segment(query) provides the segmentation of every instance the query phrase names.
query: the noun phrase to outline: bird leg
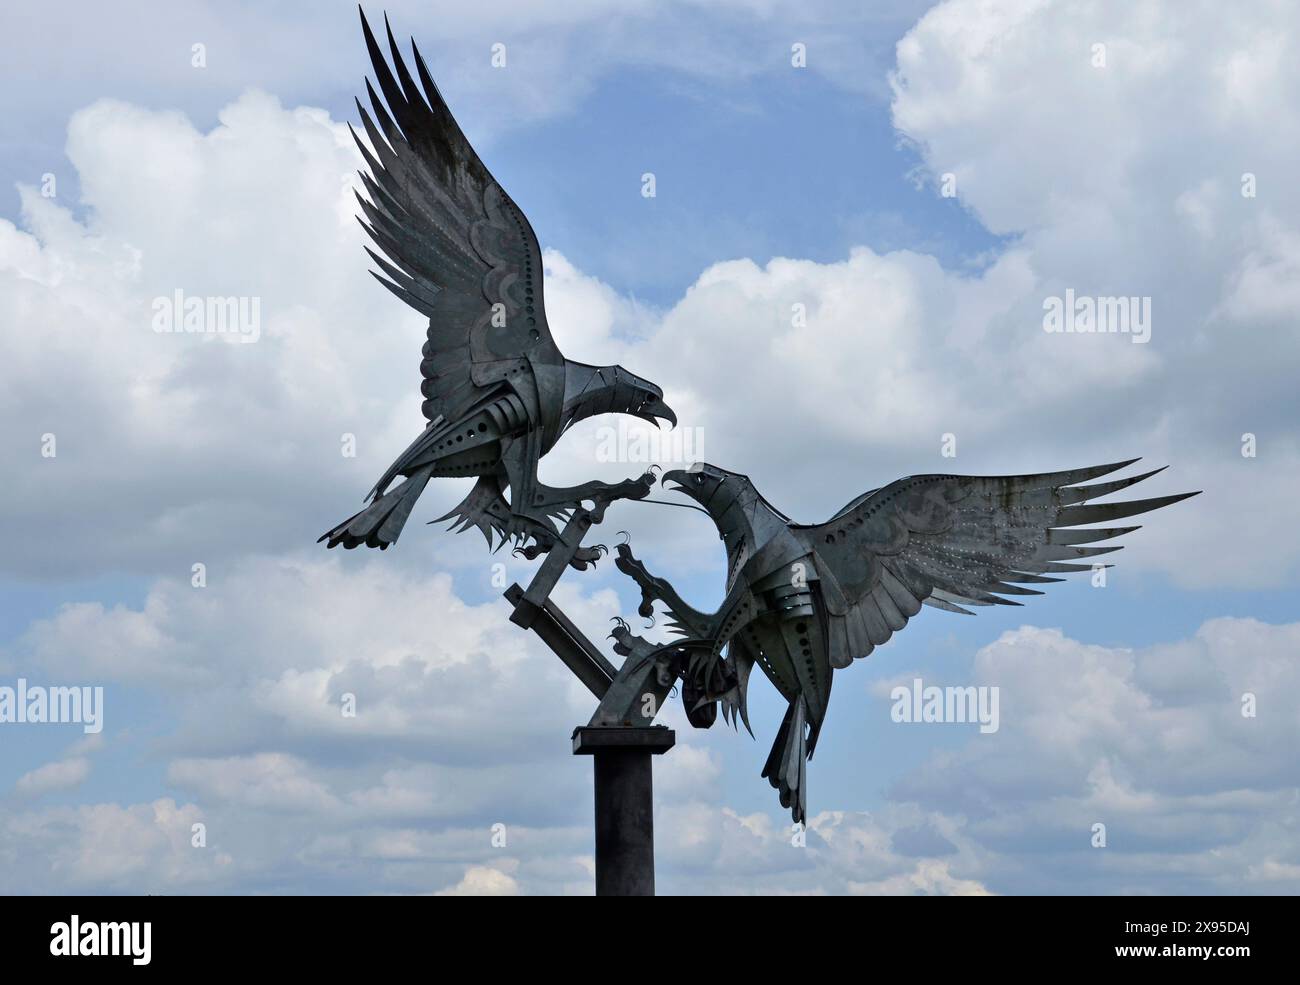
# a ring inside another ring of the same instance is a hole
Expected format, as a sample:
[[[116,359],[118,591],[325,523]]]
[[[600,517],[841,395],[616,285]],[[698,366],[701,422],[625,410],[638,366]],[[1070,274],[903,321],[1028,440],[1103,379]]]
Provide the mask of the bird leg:
[[[734,665],[720,659],[711,641],[698,639],[662,644],[652,643],[632,633],[626,621],[615,617],[616,626],[609,635],[615,640],[614,651],[626,658],[621,674],[646,675],[653,671],[661,688],[666,689],[680,677],[683,683],[682,699],[688,720],[695,728],[709,728],[715,722],[720,701],[727,720],[734,724],[736,707],[745,717],[743,689]],[[747,715],[744,719],[748,729]]]
[[[606,505],[621,499],[643,499],[657,481],[654,471],[648,470],[639,477],[612,484],[594,480],[577,486],[563,487],[550,487],[537,482],[529,503],[519,505],[525,510],[543,510],[559,508],[571,508],[574,504],[593,502],[593,522],[601,522]]]
[[[559,539],[553,532],[549,533],[539,527],[533,527],[524,535],[532,539],[532,543],[527,543],[515,548],[512,553],[516,556],[521,556],[528,560],[534,560],[544,554],[549,554],[559,544]],[[577,570],[586,570],[590,567],[594,567],[597,561],[608,553],[608,549],[601,543],[587,547],[578,546],[572,551],[567,564]]]
[[[604,545],[581,546],[580,539],[575,543],[569,536],[555,534],[554,518],[568,518],[569,523],[580,514],[585,514],[584,529],[603,520],[606,507],[617,499],[640,499],[647,495],[656,480],[653,471],[648,471],[640,477],[615,484],[594,481],[571,487],[552,487],[541,484],[536,478],[536,461],[529,459],[523,445],[511,445],[503,455],[503,467],[511,493],[510,512],[515,523],[533,543],[518,547],[515,553],[531,560],[555,550],[567,551],[567,564],[579,570],[585,570],[609,552]],[[587,511],[582,502],[590,502],[594,505]]]
[[[633,634],[628,623],[620,617],[614,617],[615,627],[607,637],[615,641],[613,648],[614,652],[626,658],[624,666],[631,670],[638,669],[651,660],[655,663],[656,679],[662,687],[670,687],[686,670],[690,664],[692,648],[697,648],[705,641],[676,641],[665,644],[651,642]]]
[[[630,628],[624,620],[614,617],[616,626],[609,636],[615,640],[615,651],[626,658],[616,673],[591,720],[591,725],[650,725],[677,683],[677,669],[680,662],[676,646],[661,646],[632,635]]]
[[[608,638],[615,640],[613,649],[615,653],[625,657],[648,657],[661,645],[651,643],[643,638],[632,633],[629,624],[620,617],[614,617],[615,627],[609,634]]]
[[[713,627],[716,617],[700,612],[687,604],[668,581],[649,573],[643,562],[634,557],[629,544],[623,543],[616,546],[617,557],[615,563],[619,570],[633,579],[641,589],[642,599],[637,612],[644,618],[652,618],[655,600],[664,603],[673,621],[673,628],[683,634],[699,638],[707,638],[713,636]]]

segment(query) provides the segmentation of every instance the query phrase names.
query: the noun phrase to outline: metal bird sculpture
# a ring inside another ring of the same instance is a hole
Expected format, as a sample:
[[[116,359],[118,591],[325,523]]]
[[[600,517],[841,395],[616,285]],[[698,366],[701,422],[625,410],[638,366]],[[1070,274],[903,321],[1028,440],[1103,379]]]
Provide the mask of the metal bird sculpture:
[[[691,724],[707,728],[715,721],[718,705],[733,726],[738,716],[749,728],[745,689],[755,663],[790,704],[762,772],[797,822],[805,821],[807,806],[806,760],[812,756],[827,710],[834,672],[869,654],[926,606],[972,615],[967,606],[1020,605],[1004,596],[1041,595],[1041,590],[1023,587],[1064,580],[1049,575],[1092,570],[1093,558],[1121,549],[1117,546],[1088,546],[1132,532],[1139,527],[1078,528],[1083,524],[1106,523],[1170,505],[1197,493],[1101,504],[1089,502],[1132,485],[1163,470],[1090,485],[1077,485],[1132,465],[1133,461],[1047,474],[994,477],[927,475],[907,477],[861,495],[823,524],[796,524],[766,501],[747,477],[708,465],[666,473],[663,484],[672,483],[710,514],[727,548],[726,596],[718,611],[707,615],[688,606],[667,581],[650,574],[625,543],[618,546],[617,566],[642,587],[641,615],[651,617],[655,600],[663,603],[681,640],[652,650],[622,624],[613,632],[618,652],[672,663],[663,669],[682,676],[684,701]]]
[[[391,70],[362,12],[363,32],[383,100],[366,80],[373,116],[357,101],[369,146],[352,131],[370,172],[360,174],[369,198],[356,195],[365,219],[358,217],[380,252],[366,249],[383,273],[373,275],[396,296],[430,319],[420,368],[426,428],[393,463],[368,494],[369,505],[320,537],[329,546],[386,548],[396,541],[417,499],[432,477],[475,477],[477,481],[463,502],[439,520],[453,520],[457,532],[476,526],[491,543],[512,539],[530,559],[557,546],[556,520],[573,514],[585,500],[601,505],[618,498],[643,498],[654,480],[651,474],[616,484],[593,482],[566,488],[551,488],[537,480],[538,461],[573,423],[600,413],[624,413],[653,423],[677,421],[658,386],[617,366],[598,367],[566,360],[553,340],[544,307],[542,258],[537,239],[526,217],[490,174],[451,115],[412,40],[418,87],[388,28]],[[584,569],[603,549],[567,545],[569,564]]]

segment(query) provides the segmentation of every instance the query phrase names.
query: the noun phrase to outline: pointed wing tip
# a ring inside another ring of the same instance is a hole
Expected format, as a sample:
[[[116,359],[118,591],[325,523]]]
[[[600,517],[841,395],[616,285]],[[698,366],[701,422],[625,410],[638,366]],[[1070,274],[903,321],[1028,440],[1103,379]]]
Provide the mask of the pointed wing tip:
[[[1093,467],[1080,471],[1086,471],[1094,473],[1094,478],[1113,473],[1127,468],[1141,461],[1143,459],[1139,456],[1131,459],[1114,462]]]
[[[1166,465],[1155,469],[1142,473],[1127,480],[1130,485],[1143,481],[1164,471],[1170,467]]]
[[[1171,505],[1197,494],[1185,493],[1144,499],[1095,504],[1091,503],[1067,506],[1059,510],[1054,525],[1058,527],[1078,527],[1093,523],[1102,523],[1150,512]]]

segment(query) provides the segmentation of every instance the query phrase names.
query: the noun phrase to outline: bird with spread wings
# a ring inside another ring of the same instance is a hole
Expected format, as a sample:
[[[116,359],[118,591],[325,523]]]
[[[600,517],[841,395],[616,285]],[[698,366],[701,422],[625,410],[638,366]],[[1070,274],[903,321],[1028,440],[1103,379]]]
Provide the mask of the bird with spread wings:
[[[327,546],[386,548],[395,541],[430,478],[469,477],[477,479],[465,500],[445,516],[460,530],[477,527],[491,543],[513,539],[530,559],[556,546],[556,520],[572,514],[584,502],[644,497],[654,480],[651,474],[614,484],[596,482],[556,489],[538,481],[538,461],[573,423],[597,414],[618,412],[648,421],[677,423],[658,386],[617,366],[592,366],[565,359],[553,339],[543,304],[543,263],[538,241],[527,218],[491,175],[455,121],[412,40],[418,86],[388,29],[391,69],[362,12],[365,40],[383,98],[366,82],[372,114],[356,101],[367,140],[352,132],[369,171],[360,173],[368,198],[356,194],[364,217],[358,217],[378,251],[366,249],[382,273],[374,276],[395,295],[430,320],[420,366],[425,429],[392,464],[367,495],[369,506],[321,535]],[[577,548],[569,562],[579,569],[594,561],[600,548]]]
[[[626,544],[618,545],[617,566],[642,588],[641,615],[651,617],[655,601],[665,604],[673,631],[686,638],[653,650],[621,624],[614,632],[618,652],[675,662],[671,672],[683,676],[683,698],[691,724],[706,728],[713,724],[720,704],[727,720],[748,722],[745,691],[751,670],[756,663],[789,704],[763,772],[797,822],[806,820],[806,761],[812,754],[827,711],[833,674],[887,641],[926,605],[966,615],[975,607],[1022,604],[1014,598],[1044,594],[1028,586],[1063,581],[1051,575],[1094,570],[1095,558],[1121,549],[1108,542],[1139,527],[1091,527],[1170,505],[1197,493],[1106,503],[1091,502],[1155,475],[1159,470],[1111,481],[1079,485],[1132,465],[1134,461],[1046,474],[989,477],[913,475],[859,496],[823,524],[796,524],[766,501],[746,476],[707,465],[665,473],[663,485],[673,484],[711,516],[726,547],[728,569],[725,600],[714,614],[691,608],[666,580],[651,575]]]

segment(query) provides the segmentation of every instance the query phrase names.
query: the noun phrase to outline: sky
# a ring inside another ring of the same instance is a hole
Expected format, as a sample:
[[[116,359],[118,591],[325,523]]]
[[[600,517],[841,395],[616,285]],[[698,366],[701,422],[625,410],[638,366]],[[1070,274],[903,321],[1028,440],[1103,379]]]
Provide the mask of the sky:
[[[678,894],[1256,894],[1300,891],[1299,539],[1293,531],[1300,488],[1300,222],[1299,11],[1284,2],[1170,2],[987,0],[878,4],[766,0],[389,5],[396,36],[415,39],[466,134],[535,227],[544,251],[547,321],[570,359],[623,365],[661,384],[681,426],[651,440],[634,427],[608,459],[609,417],[576,426],[541,465],[545,482],[614,481],[701,458],[746,475],[785,514],[816,523],[859,494],[908,474],[1041,472],[1136,458],[1169,469],[1138,487],[1149,496],[1203,489],[1203,495],[1146,517],[1101,583],[1085,574],[1017,607],[965,617],[927,608],[874,654],[841,671],[809,777],[809,826],[801,839],[759,773],[784,707],[757,674],[749,692],[754,733],[691,729],[676,699],[663,711],[678,746],[655,763],[658,890]],[[348,132],[368,67],[354,4],[134,2],[131,10],[59,1],[0,12],[0,437],[6,478],[0,526],[0,684],[103,688],[102,726],[0,722],[0,893],[323,893],[580,894],[593,892],[591,764],[570,754],[569,734],[593,712],[592,698],[541,644],[509,622],[501,581],[525,583],[536,566],[431,522],[465,495],[465,482],[433,483],[394,549],[327,553],[315,538],[347,515],[419,429],[421,317],[374,283],[354,213],[360,158]],[[598,533],[610,545],[626,530],[639,557],[701,609],[719,604],[726,576],[720,542],[705,516],[652,504],[616,503]],[[565,576],[554,597],[593,640],[620,614],[647,636],[634,586],[607,563]],[[890,692],[919,678],[927,685],[998,688],[999,725],[895,722]],[[257,340],[154,331],[155,300],[183,295],[258,298]],[[1068,296],[1149,298],[1149,334],[1045,332],[1045,303]]]

